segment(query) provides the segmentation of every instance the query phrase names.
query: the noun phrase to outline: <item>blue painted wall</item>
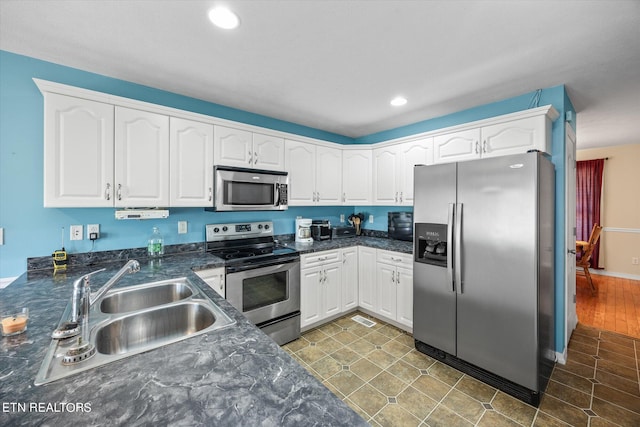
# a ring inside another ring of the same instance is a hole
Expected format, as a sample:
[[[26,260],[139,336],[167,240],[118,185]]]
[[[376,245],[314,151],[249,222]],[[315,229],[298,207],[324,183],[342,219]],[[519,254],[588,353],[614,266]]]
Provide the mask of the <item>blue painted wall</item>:
[[[368,144],[500,115],[529,108],[535,93],[530,93],[433,119],[355,139],[135,84],[7,52],[0,50],[0,226],[5,228],[5,245],[0,247],[0,278],[20,275],[26,270],[26,257],[48,256],[61,245],[61,228],[65,226],[65,247],[70,253],[87,252],[93,248],[88,240],[70,242],[68,226],[74,224],[100,223],[102,238],[95,242],[96,251],[144,246],[153,226],[159,226],[167,244],[204,241],[204,225],[210,223],[258,220],[268,218],[274,221],[276,234],[293,233],[295,216],[330,219],[335,224],[340,215],[361,212],[374,215],[374,224],[364,222],[365,229],[386,230],[387,211],[408,211],[411,207],[294,207],[285,212],[230,213],[210,213],[198,208],[170,209],[170,219],[154,221],[115,221],[113,209],[59,209],[42,207],[43,174],[43,99],[31,78],[37,78],[251,124],[282,131],[344,144]],[[554,123],[552,159],[556,166],[556,309],[557,321],[556,347],[560,352],[564,347],[564,255],[564,123],[562,119],[566,111],[574,111],[563,85],[541,90],[539,105],[553,104],[562,116]],[[177,235],[177,221],[188,221],[189,233]]]

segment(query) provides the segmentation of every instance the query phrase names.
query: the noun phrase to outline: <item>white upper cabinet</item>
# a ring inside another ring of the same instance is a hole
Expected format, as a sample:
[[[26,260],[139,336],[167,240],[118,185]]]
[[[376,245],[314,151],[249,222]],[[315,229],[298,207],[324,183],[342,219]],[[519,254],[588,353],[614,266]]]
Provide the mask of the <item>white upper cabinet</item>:
[[[114,115],[113,105],[52,93],[45,93],[44,124],[44,207],[112,207],[114,194],[113,189],[114,182],[113,169],[114,141],[113,137]]]
[[[342,150],[298,141],[285,140],[285,168],[289,175],[289,205],[340,205],[342,194]]]
[[[253,133],[253,160],[255,168],[268,170],[283,171],[285,170],[284,159],[284,139],[282,138],[257,133]]]
[[[372,166],[372,149],[362,149],[352,150],[344,149],[342,153],[342,164],[343,168],[342,173],[342,200],[344,204],[351,205],[370,205],[372,201],[372,179],[373,175]]]
[[[316,165],[315,152],[315,145],[291,140],[285,140],[285,167],[289,174],[289,178],[288,201],[289,205],[310,205],[314,204],[316,200],[315,181],[315,169]]]
[[[549,153],[551,152],[551,138],[550,136],[551,126],[545,116],[538,116],[501,123],[481,128],[482,146],[482,157],[493,157],[521,153],[534,149]]]
[[[551,106],[546,106],[485,120],[473,127],[435,136],[434,141],[434,163],[444,163],[524,153],[530,150],[537,150],[551,154],[551,138],[552,123],[558,116],[558,112]]]
[[[414,167],[417,165],[428,165],[433,163],[433,142],[432,138],[425,138],[408,142],[399,145],[400,157],[399,178],[399,194],[398,199],[400,205],[413,205],[414,197]]]
[[[373,149],[373,200],[376,205],[394,205],[398,203],[398,183],[396,177],[398,176],[399,160],[400,154],[396,146],[390,146],[386,147]]]
[[[252,132],[241,130],[216,125],[214,128],[214,161],[216,165],[232,166],[249,168],[253,167],[253,147]]]
[[[470,160],[480,158],[480,129],[470,129],[465,131],[461,131],[449,134],[434,136],[434,163],[444,163]]]
[[[180,118],[171,117],[170,124],[170,207],[204,207],[212,205],[213,189],[213,150],[214,144],[213,137],[214,129],[213,125]]]
[[[433,143],[432,138],[423,138],[418,140],[410,141],[385,147],[373,149],[374,203],[378,205],[413,205],[413,171],[415,164],[432,164],[432,157]]]
[[[342,201],[342,151],[338,148],[333,148],[321,146],[317,146],[316,149],[316,203],[320,205],[340,205]]]
[[[220,165],[259,169],[284,171],[284,139],[282,138],[216,125],[214,133],[215,137],[214,152],[215,165]]]
[[[115,114],[115,186],[115,207],[157,207],[169,205],[169,116],[122,107],[116,107]]]

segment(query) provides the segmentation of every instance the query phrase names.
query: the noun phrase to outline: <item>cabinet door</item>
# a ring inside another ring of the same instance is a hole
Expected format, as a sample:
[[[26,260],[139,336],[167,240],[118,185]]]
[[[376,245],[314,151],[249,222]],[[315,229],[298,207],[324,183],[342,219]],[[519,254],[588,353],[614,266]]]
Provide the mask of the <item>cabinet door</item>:
[[[399,203],[402,205],[413,205],[414,195],[414,166],[421,164],[423,165],[432,163],[432,150],[433,138],[428,138],[402,144],[399,148],[400,152],[400,166],[398,171],[399,175]]]
[[[317,204],[326,205],[338,205],[342,203],[342,149],[319,146],[316,149],[316,198]]]
[[[218,293],[221,297],[225,298],[225,268],[216,268],[212,269],[209,269],[197,271],[194,273],[203,280],[210,287]]]
[[[358,306],[358,247],[356,247],[342,249],[342,302],[341,312],[345,312],[349,310],[354,309]]]
[[[526,153],[529,150],[536,149],[549,153],[551,147],[547,145],[547,137],[546,126],[547,120],[546,116],[542,116],[510,121],[510,122],[498,124],[481,128],[482,144],[482,157],[493,157],[514,154]]]
[[[300,308],[301,312],[301,328],[319,321],[323,318],[321,310],[322,302],[322,294],[321,273],[322,267],[315,267],[301,270],[301,304]]]
[[[214,161],[216,165],[220,165],[242,167],[253,167],[253,153],[252,132],[220,126],[214,126]]]
[[[284,151],[284,139],[282,138],[255,133],[253,133],[253,167],[260,169],[283,171],[285,170]]]
[[[323,273],[323,277],[321,280],[323,291],[322,301],[323,303],[322,318],[324,318],[338,314],[341,312],[341,296],[342,290],[341,263],[326,264],[322,269]]]
[[[378,309],[377,312],[382,315],[395,320],[397,311],[396,302],[397,297],[396,282],[396,267],[394,266],[379,263],[376,268],[377,292]]]
[[[376,249],[360,246],[362,247],[358,247],[358,267],[359,288],[358,290],[359,306],[366,309],[376,312],[377,310],[377,303],[376,298],[377,294],[376,287]]]
[[[288,199],[289,205],[313,205],[315,202],[315,145],[291,140],[285,140],[285,167],[289,174],[289,184]]]
[[[398,174],[398,150],[395,146],[373,149],[373,200],[374,204],[383,205],[395,205],[399,203],[398,200],[399,192],[397,186],[396,178]]]
[[[342,154],[343,158],[342,189],[343,193],[342,202],[347,205],[371,205],[372,183],[372,150],[344,150]]]
[[[398,267],[396,271],[397,307],[396,320],[401,323],[409,327],[413,328],[413,269],[408,267]]]
[[[44,207],[113,207],[113,173],[114,139],[113,134],[114,106],[105,104],[46,92],[45,96],[44,153]]]
[[[472,129],[434,137],[434,149],[433,153],[434,159],[434,163],[447,163],[475,159],[480,158],[480,129]]]
[[[170,207],[204,207],[212,205],[213,185],[213,125],[171,117],[170,122]]]
[[[121,107],[115,107],[115,157],[116,207],[165,207],[169,205],[169,116]]]

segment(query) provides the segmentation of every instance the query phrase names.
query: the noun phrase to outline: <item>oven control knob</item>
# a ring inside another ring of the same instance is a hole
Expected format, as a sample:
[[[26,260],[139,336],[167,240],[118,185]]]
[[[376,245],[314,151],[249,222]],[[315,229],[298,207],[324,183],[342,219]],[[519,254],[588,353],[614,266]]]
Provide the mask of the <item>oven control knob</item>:
[[[216,227],[213,229],[214,233],[218,233],[219,231],[219,229],[220,228]]]
[[[222,231],[224,232],[228,231],[228,227],[227,226],[223,226]]]
[[[263,227],[263,225],[262,224],[258,224],[258,229],[262,229]]]
[[[268,230],[270,228],[268,224],[265,224],[264,228],[265,226],[265,230]]]

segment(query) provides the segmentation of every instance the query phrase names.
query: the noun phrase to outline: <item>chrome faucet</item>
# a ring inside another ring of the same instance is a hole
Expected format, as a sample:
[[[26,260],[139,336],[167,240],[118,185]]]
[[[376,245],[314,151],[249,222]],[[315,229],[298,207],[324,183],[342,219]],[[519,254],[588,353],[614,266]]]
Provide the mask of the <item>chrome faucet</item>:
[[[95,293],[91,294],[90,283],[90,277],[95,274],[104,271],[104,268],[87,274],[81,277],[74,282],[72,305],[72,321],[77,323],[79,315],[84,316],[88,316],[90,307],[100,300],[105,293],[110,289],[126,274],[132,274],[140,271],[140,263],[136,260],[130,260],[112,277],[101,287]]]

